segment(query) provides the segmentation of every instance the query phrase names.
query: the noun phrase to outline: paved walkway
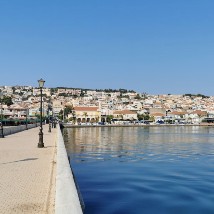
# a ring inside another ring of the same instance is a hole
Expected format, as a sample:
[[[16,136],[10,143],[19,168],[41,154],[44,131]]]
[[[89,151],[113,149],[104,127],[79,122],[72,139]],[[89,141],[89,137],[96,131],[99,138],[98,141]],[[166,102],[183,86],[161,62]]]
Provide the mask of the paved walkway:
[[[55,170],[56,166],[55,162],[56,148],[56,137],[57,129],[52,129],[51,133],[48,132],[48,125],[45,125],[43,131],[45,148],[37,148],[38,140],[39,127],[28,130],[4,137],[0,139],[0,214],[26,213],[27,214],[32,213],[47,214],[54,213],[55,187]]]

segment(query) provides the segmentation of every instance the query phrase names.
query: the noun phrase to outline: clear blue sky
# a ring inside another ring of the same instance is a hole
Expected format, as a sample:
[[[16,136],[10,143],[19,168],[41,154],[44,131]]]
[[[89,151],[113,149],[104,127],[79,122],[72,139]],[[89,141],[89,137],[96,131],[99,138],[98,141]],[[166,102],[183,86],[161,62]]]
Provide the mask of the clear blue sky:
[[[60,86],[88,88],[120,88],[133,89],[139,92],[146,92],[150,94],[168,94],[201,93],[207,95],[214,95],[214,0],[74,0],[0,0],[0,85],[28,85],[37,86],[37,80],[41,78],[46,79],[46,87],[56,87]]]

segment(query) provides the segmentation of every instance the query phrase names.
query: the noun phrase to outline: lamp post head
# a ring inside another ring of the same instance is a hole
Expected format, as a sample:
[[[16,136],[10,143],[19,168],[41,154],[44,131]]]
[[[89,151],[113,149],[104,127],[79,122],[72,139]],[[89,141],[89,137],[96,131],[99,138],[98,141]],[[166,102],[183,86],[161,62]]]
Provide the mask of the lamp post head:
[[[45,82],[46,81],[41,78],[42,79],[38,80],[39,86],[39,88],[43,88]]]

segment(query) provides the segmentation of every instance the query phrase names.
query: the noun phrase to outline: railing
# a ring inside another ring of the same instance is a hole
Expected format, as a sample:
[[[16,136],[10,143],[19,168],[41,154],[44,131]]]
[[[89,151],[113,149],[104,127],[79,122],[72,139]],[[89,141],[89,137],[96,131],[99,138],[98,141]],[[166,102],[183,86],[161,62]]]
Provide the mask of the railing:
[[[4,136],[6,136],[12,134],[13,134],[26,130],[26,125],[18,125],[20,126],[5,127],[4,125],[3,130]],[[34,128],[40,125],[36,124],[28,124],[27,127],[29,129]]]

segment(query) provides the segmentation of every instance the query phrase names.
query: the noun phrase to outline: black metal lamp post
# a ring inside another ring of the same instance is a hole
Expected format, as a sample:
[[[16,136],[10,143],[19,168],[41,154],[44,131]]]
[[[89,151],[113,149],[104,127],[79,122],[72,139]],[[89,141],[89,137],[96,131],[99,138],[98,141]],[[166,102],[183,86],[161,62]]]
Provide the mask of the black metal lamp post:
[[[51,127],[50,116],[49,117],[49,128],[48,132],[51,132]]]
[[[41,96],[40,103],[40,126],[39,139],[38,148],[44,148],[43,135],[42,120],[42,89],[44,85],[45,81],[43,79],[39,79],[41,80],[38,80],[40,91],[40,98]]]
[[[48,109],[49,123],[49,128],[48,132],[51,132],[51,126],[50,113],[51,108],[50,99],[49,101]]]
[[[27,122],[28,118],[27,115],[28,117],[28,109],[26,109],[26,130],[28,130],[28,120]]]
[[[0,130],[0,138],[4,138],[3,124],[3,114],[2,110],[3,112],[2,105],[2,98],[1,101],[1,117]]]

